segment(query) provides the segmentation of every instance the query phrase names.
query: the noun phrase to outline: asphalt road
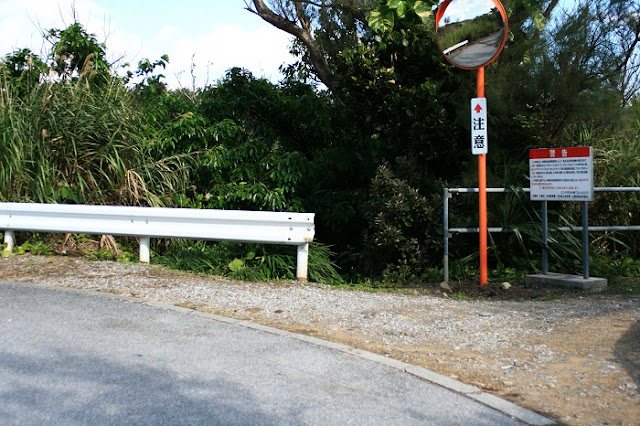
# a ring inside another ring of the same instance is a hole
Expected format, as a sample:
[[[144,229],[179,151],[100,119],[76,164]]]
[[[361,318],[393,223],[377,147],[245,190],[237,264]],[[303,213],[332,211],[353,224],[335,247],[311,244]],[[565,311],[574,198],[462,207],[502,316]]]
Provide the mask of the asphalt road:
[[[474,42],[468,44],[453,52],[449,56],[450,60],[461,66],[468,67],[475,67],[488,61],[495,55],[502,41],[504,34],[504,29]]]
[[[95,293],[0,281],[0,418],[3,424],[313,424],[470,424],[479,425],[520,424],[505,414],[465,395],[433,384],[393,366],[337,350],[328,345],[297,338],[293,335],[188,311]]]

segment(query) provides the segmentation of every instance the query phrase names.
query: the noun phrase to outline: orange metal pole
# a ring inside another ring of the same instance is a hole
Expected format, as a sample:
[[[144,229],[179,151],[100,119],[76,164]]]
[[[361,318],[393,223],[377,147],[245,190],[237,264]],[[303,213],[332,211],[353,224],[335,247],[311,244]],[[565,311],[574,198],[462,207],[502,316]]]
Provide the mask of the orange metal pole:
[[[486,154],[478,155],[479,205],[479,247],[480,269],[480,285],[482,286],[488,283],[488,273],[487,242],[488,233],[487,224],[487,197],[486,158]],[[477,98],[485,98],[485,76],[484,67],[477,69]]]
[[[481,67],[477,69],[477,97],[480,98],[484,98],[485,96],[485,71],[484,67]]]

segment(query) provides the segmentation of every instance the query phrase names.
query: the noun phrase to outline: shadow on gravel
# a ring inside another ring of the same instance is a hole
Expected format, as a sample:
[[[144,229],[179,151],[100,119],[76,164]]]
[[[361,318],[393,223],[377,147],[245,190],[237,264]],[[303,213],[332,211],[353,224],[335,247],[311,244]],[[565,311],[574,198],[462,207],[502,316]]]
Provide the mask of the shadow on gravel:
[[[622,336],[615,345],[614,352],[616,357],[616,361],[625,368],[625,369],[632,378],[636,385],[640,388],[640,322],[636,321]]]

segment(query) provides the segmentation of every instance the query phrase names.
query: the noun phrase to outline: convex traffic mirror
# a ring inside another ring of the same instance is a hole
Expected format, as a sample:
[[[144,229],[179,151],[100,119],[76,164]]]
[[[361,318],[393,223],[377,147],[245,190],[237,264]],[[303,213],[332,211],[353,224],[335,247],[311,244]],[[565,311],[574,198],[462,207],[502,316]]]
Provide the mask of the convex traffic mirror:
[[[506,42],[508,33],[508,23],[505,9],[499,0],[445,0],[438,9],[436,16],[436,36],[439,47],[446,59],[455,66],[464,69],[475,69],[483,67],[494,61],[500,54]]]

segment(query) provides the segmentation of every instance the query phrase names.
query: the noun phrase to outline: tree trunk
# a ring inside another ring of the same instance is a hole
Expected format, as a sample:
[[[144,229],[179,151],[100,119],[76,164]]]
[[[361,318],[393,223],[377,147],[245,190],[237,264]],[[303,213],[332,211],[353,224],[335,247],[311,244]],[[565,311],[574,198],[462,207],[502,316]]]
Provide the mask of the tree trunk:
[[[337,96],[337,82],[333,73],[329,67],[324,53],[314,38],[312,32],[310,17],[306,14],[304,6],[299,2],[296,3],[295,10],[297,22],[280,15],[276,13],[265,4],[263,0],[252,0],[253,9],[247,5],[247,10],[253,12],[272,25],[294,36],[304,44],[308,50],[309,58],[317,76],[320,80],[333,94]]]

